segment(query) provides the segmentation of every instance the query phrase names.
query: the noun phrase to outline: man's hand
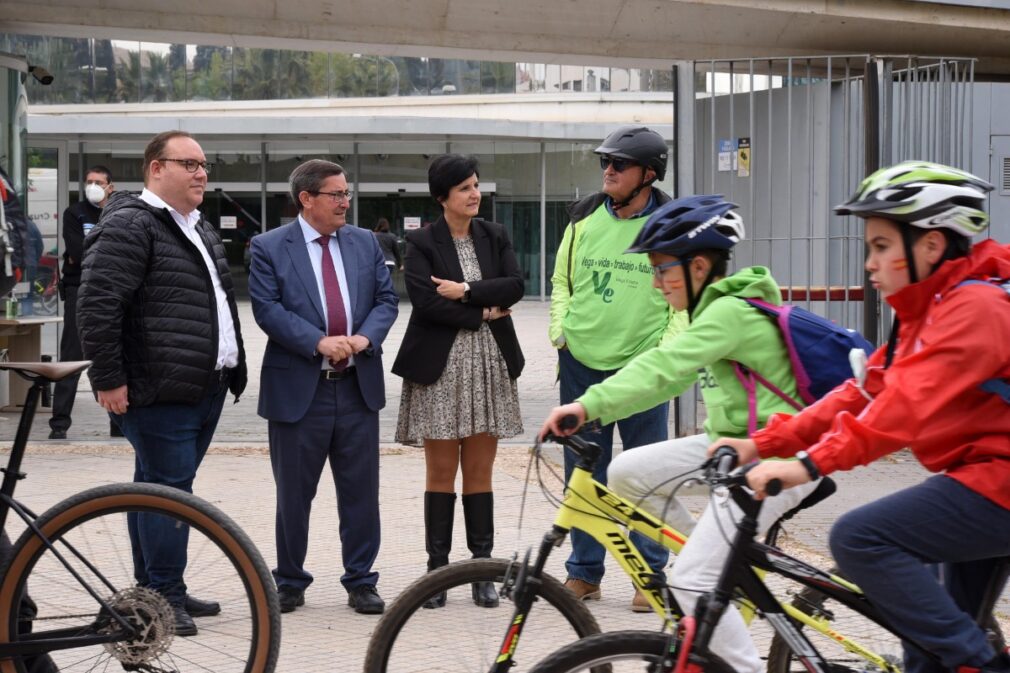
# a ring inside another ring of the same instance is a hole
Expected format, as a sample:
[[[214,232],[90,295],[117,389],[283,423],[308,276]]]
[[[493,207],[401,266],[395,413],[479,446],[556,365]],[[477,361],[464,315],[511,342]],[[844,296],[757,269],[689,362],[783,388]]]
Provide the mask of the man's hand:
[[[538,435],[538,439],[542,442],[545,435],[549,432],[558,436],[567,436],[575,433],[586,421],[586,411],[582,404],[578,402],[568,404],[556,407],[551,411],[548,417],[545,421]],[[573,415],[577,418],[578,422],[575,428],[561,430],[560,425],[561,419],[568,415]]]
[[[360,353],[370,347],[370,342],[368,338],[362,335],[354,335],[347,338],[348,342],[350,345],[354,354]]]
[[[464,284],[448,280],[440,279],[434,276],[430,276],[432,282],[435,283],[437,293],[441,296],[454,301],[462,299],[464,292]]]
[[[344,336],[324,336],[317,345],[316,351],[332,362],[337,362],[345,359],[349,357],[355,352],[352,347],[348,337]]]
[[[780,479],[783,489],[791,488],[812,481],[805,466],[797,460],[769,460],[761,463],[747,472],[747,480],[750,487],[754,492],[754,497],[759,500],[766,498],[766,485],[773,479]]]
[[[710,444],[707,450],[707,454],[710,458],[720,446],[728,446],[735,449],[738,455],[738,465],[745,465],[759,458],[758,452],[756,444],[753,440],[749,439],[726,438],[722,437]]]
[[[97,400],[101,407],[107,411],[119,415],[124,414],[128,407],[128,385],[123,385],[114,389],[97,392]]]

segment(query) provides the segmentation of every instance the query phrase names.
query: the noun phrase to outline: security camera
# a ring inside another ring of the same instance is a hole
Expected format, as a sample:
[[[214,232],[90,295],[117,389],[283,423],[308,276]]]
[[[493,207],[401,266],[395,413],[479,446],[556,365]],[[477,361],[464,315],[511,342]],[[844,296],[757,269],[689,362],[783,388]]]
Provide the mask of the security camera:
[[[41,66],[35,65],[29,65],[29,73],[40,83],[47,86],[51,84],[54,80],[54,77],[48,70]]]

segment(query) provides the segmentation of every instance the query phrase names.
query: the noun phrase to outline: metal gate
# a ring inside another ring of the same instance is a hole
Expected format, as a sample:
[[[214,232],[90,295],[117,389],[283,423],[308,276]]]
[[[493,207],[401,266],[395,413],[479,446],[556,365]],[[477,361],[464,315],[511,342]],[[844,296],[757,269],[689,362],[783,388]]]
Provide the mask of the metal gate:
[[[693,193],[720,193],[738,204],[747,228],[747,240],[736,247],[734,266],[767,265],[783,288],[784,298],[864,333],[877,344],[886,336],[891,318],[865,280],[861,219],[834,216],[830,209],[846,199],[864,176],[881,166],[908,159],[932,160],[971,170],[974,60],[966,59],[857,55],[700,61],[694,62],[693,153]],[[685,399],[681,417],[681,432],[699,428],[701,410]]]

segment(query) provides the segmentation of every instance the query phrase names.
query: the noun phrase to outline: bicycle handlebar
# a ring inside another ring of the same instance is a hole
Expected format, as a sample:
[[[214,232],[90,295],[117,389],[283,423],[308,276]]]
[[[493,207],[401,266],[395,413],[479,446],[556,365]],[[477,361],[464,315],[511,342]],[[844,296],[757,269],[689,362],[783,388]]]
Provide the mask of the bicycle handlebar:
[[[548,432],[544,435],[543,440],[556,443],[570,449],[582,459],[586,464],[591,466],[595,464],[601,454],[601,448],[596,444],[588,441],[575,434],[564,436]],[[576,416],[570,414],[562,417],[558,426],[563,430],[574,430],[580,426]]]
[[[729,474],[737,467],[738,455],[735,449],[729,446],[724,445],[719,447],[707,464],[705,478],[712,485],[724,485],[730,487],[748,486],[746,475],[757,463],[746,466],[739,473]],[[782,481],[776,478],[769,481],[765,487],[766,496],[775,496],[782,492]]]

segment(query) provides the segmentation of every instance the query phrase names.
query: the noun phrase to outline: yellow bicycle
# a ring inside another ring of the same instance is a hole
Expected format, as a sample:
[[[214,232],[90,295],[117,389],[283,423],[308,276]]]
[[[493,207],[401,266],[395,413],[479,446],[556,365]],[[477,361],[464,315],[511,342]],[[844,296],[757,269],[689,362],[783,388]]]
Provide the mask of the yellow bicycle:
[[[524,559],[482,559],[457,562],[425,574],[402,592],[386,611],[369,640],[364,673],[394,673],[432,671],[511,673],[528,670],[539,660],[562,645],[601,631],[590,610],[543,569],[553,548],[560,546],[571,529],[579,528],[603,545],[648,600],[666,633],[674,630],[682,614],[663,577],[654,574],[627,534],[634,530],[678,554],[688,537],[622,497],[592,478],[593,468],[600,456],[599,447],[576,436],[548,438],[572,451],[579,457],[551,529],[545,534],[533,562],[528,551]],[[822,633],[858,653],[867,670],[891,671],[901,645],[895,638],[856,614],[838,614],[843,624],[835,623],[834,616],[801,594],[782,608],[797,622]],[[470,600],[449,600],[446,606],[432,611],[423,607],[430,597],[459,588],[468,591],[471,582],[493,581],[504,604],[512,604],[512,619],[506,624],[500,611],[474,606]],[[835,485],[828,479],[771,528],[765,542],[775,545],[782,522],[831,495]],[[750,602],[738,595],[737,602],[746,621],[756,614]],[[792,660],[779,656],[776,665],[788,670]],[[539,448],[533,449],[539,473]],[[857,591],[852,584],[833,576],[836,580]]]

